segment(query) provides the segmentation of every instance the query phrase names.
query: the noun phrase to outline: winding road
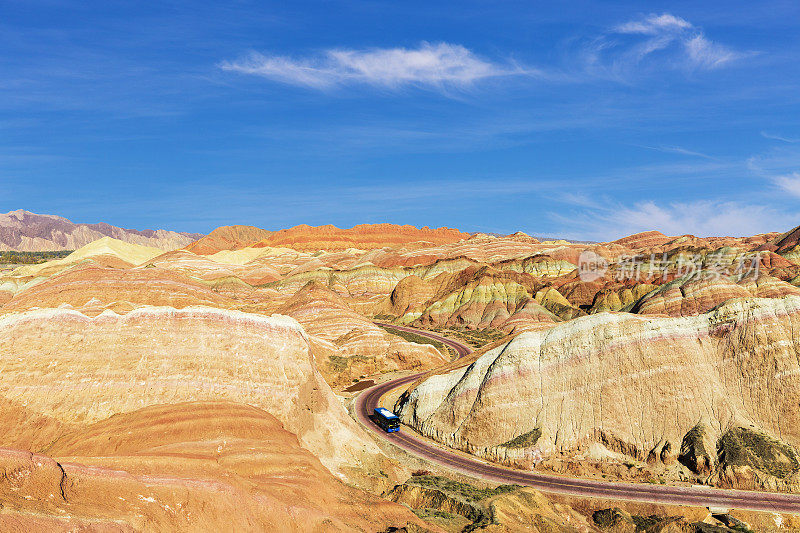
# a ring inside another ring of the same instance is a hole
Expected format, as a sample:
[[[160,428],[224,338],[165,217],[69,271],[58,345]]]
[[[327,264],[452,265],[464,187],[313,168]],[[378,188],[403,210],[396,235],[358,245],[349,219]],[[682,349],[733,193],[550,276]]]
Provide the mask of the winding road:
[[[529,486],[542,491],[588,497],[595,497],[665,504],[780,512],[800,513],[800,495],[751,491],[727,490],[702,487],[685,487],[647,484],[643,483],[618,483],[566,477],[513,469],[484,461],[433,443],[410,432],[385,433],[369,417],[384,395],[395,389],[410,384],[426,373],[419,373],[376,385],[363,391],[356,399],[355,410],[358,420],[367,428],[377,435],[410,453],[425,460],[469,476],[500,483]],[[413,333],[441,342],[455,349],[460,358],[472,352],[468,346],[454,340],[423,330],[390,324],[375,324]]]

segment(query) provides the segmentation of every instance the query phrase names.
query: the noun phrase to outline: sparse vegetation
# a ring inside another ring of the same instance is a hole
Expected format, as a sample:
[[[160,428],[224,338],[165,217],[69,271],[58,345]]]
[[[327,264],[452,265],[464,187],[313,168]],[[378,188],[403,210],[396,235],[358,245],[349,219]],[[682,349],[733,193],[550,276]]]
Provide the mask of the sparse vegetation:
[[[459,516],[448,512],[429,508],[423,508],[421,509],[414,510],[414,513],[418,516],[423,519],[435,517],[436,518],[441,518],[447,520],[452,520]]]
[[[641,515],[632,515],[619,508],[611,508],[595,511],[592,516],[592,520],[597,527],[604,531],[627,531],[641,533],[659,531],[690,531],[698,533],[703,532],[719,532],[740,531],[739,529],[702,522],[691,523],[679,516]]]
[[[16,265],[31,264],[38,264],[55,259],[61,259],[71,254],[74,250],[65,250],[63,251],[29,252],[13,251],[4,251],[0,252],[0,264]]]
[[[427,344],[431,345],[444,354],[449,355],[453,353],[451,349],[443,343],[418,334],[397,329],[387,326],[379,325],[379,327],[392,334],[400,337],[407,341],[419,344]]]
[[[520,488],[518,485],[500,485],[494,488],[481,488],[469,484],[451,480],[440,476],[418,476],[411,479],[409,483],[419,485],[428,488],[437,489],[460,498],[469,503],[475,503],[487,498],[501,494],[512,492]]]
[[[458,328],[431,328],[431,330],[440,334],[462,340],[468,344],[475,348],[480,348],[488,344],[506,337],[506,333],[501,331],[489,328],[480,330],[473,330]]]
[[[329,369],[333,372],[343,372],[348,369],[351,364],[356,361],[363,362],[369,361],[371,358],[364,356],[354,355],[349,357],[345,357],[333,355],[330,355],[328,362]]]
[[[723,435],[718,444],[718,454],[721,465],[744,465],[781,479],[785,478],[800,468],[800,461],[796,452],[791,446],[749,428],[740,427],[731,429]]]
[[[655,515],[651,516],[632,515],[631,517],[636,527],[637,531],[645,531],[661,522],[664,518]]]
[[[439,524],[445,526],[458,525],[457,531],[467,533],[488,525],[491,521],[491,512],[483,501],[491,497],[516,491],[521,487],[514,485],[501,485],[494,488],[482,488],[443,477],[431,475],[413,476],[403,485],[407,487],[416,486],[425,490],[432,499],[426,504],[430,506],[433,502],[441,508],[437,509],[426,507],[420,508],[414,511],[422,519],[440,518],[444,515],[436,513],[444,513],[450,516],[452,524]]]
[[[536,428],[531,431],[520,435],[501,445],[500,446],[507,448],[524,448],[535,445],[538,440],[541,436],[542,432],[540,428]]]
[[[463,533],[464,530],[469,528],[472,523],[471,519],[455,514],[449,512],[431,508],[421,508],[419,509],[413,509],[414,514],[425,521],[436,525],[449,533]]]

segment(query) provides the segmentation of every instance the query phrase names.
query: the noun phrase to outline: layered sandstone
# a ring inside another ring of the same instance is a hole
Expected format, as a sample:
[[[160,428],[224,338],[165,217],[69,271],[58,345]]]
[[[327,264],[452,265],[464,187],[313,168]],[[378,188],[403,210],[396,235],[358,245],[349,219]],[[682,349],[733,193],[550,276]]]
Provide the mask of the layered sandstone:
[[[110,309],[120,313],[125,313],[137,307],[149,305],[182,308],[194,305],[201,305],[222,308],[233,308],[238,305],[238,301],[224,295],[198,280],[158,268],[141,268],[123,269],[104,267],[92,263],[72,268],[18,292],[1,308],[0,312],[31,309],[38,307],[48,308],[67,307],[81,310],[84,314],[95,315],[106,309]]]
[[[0,397],[24,406],[28,412],[51,419],[60,424],[87,424],[156,404],[224,400],[258,407],[274,416],[332,471],[357,482],[373,468],[390,470],[376,446],[347,414],[319,373],[305,333],[294,319],[279,316],[269,317],[203,307],[191,307],[180,310],[168,307],[143,307],[121,316],[108,310],[93,318],[71,309],[42,309],[0,316],[0,357],[4,370],[0,377]],[[26,431],[25,423],[13,431]]]
[[[738,280],[734,277],[717,276],[700,273],[680,278],[672,282],[665,284],[642,297],[632,305],[628,306],[631,312],[647,315],[690,316],[704,313],[731,299],[752,297],[767,298],[778,298],[788,295],[800,295],[800,289],[788,283],[764,274],[756,278],[748,276]]]
[[[209,281],[222,280],[229,278],[235,278],[251,286],[273,282],[279,280],[282,276],[272,263],[249,261],[237,262],[224,260],[232,258],[228,256],[217,257],[218,253],[207,256],[195,254],[184,250],[178,250],[163,254],[149,261],[146,266],[154,266],[162,269],[177,271],[185,275]]]
[[[321,343],[317,344],[318,363],[328,382],[338,386],[349,384],[360,376],[399,370],[429,370],[445,364],[449,358],[431,345],[409,342],[380,328],[351,309],[340,296],[320,283],[312,281],[300,290],[277,311],[292,317],[302,324],[306,331]],[[326,361],[321,360],[323,355],[328,357]]]
[[[49,531],[66,530],[137,531],[225,531],[353,531],[421,524],[409,511],[346,485],[334,477],[274,416],[256,407],[224,401],[197,401],[151,406],[118,414],[90,424],[76,424],[37,453],[0,447],[0,468],[8,474],[0,482],[3,505],[0,526],[3,530]]]
[[[800,243],[800,226],[799,226],[787,232],[776,237],[772,240],[762,245],[761,249],[772,251],[780,254],[784,254],[796,248]]]
[[[543,323],[551,323],[560,319],[541,303],[544,299],[530,295],[536,285],[536,280],[532,275],[511,269],[499,270],[490,266],[474,264],[456,273],[441,273],[433,277],[407,276],[400,281],[387,299],[373,309],[378,314],[388,314],[397,316],[400,322],[425,327],[437,327],[479,329],[491,328],[512,331],[536,327]]]
[[[735,299],[706,314],[684,318],[646,318],[628,314],[602,313],[560,324],[545,331],[523,333],[481,356],[470,366],[427,378],[401,399],[397,407],[404,421],[439,441],[481,455],[502,460],[518,460],[535,450],[547,457],[559,454],[573,454],[591,443],[637,459],[673,460],[694,428],[700,424],[712,435],[712,442],[743,427],[791,448],[800,445],[799,423],[796,406],[800,400],[800,343],[795,334],[800,326],[800,296],[771,299]],[[800,465],[787,458],[790,468],[778,476],[758,471],[757,461],[748,462],[747,474],[718,458],[712,446],[710,462],[749,477],[751,485],[784,489],[798,486]],[[717,472],[718,479],[733,476],[724,470]]]
[[[127,269],[160,255],[164,252],[157,248],[142,246],[107,237],[103,237],[76,250],[64,258],[48,261],[44,263],[21,266],[9,272],[0,273],[0,291],[6,291],[14,293],[43,281],[53,276],[79,266],[93,265],[118,269]]]
[[[649,248],[663,245],[672,240],[671,238],[658,231],[648,231],[635,234],[622,238],[616,240],[611,243],[616,244],[633,249],[645,248]]]
[[[285,247],[304,251],[313,250],[344,251],[349,249],[368,250],[409,245],[421,246],[446,244],[460,241],[469,238],[469,234],[448,228],[419,228],[408,225],[380,224],[361,224],[348,229],[339,228],[332,225],[312,226],[305,224],[272,232],[251,226],[224,226],[219,228],[185,248],[190,252],[206,255],[225,250],[239,250],[250,247],[255,248],[276,248]]]
[[[472,267],[452,276],[441,276],[435,280],[440,287],[435,296],[425,303],[416,322],[425,325],[464,326],[476,328],[496,327],[506,321],[522,302],[530,297],[528,290],[518,281],[524,281],[518,276],[508,275],[487,267],[476,268]],[[413,312],[406,315],[406,320],[414,316]]]
[[[300,250],[345,250],[349,248],[355,248],[364,250],[417,243],[440,244],[456,242],[468,238],[469,235],[451,228],[418,228],[408,225],[380,224],[361,224],[348,229],[341,229],[332,225],[316,226],[301,225],[277,231],[253,245],[255,247],[288,247]]]
[[[205,255],[213,254],[225,250],[238,250],[246,247],[253,243],[269,237],[273,232],[252,226],[240,225],[233,225],[218,227],[210,233],[189,244],[185,248],[186,250],[196,254]]]

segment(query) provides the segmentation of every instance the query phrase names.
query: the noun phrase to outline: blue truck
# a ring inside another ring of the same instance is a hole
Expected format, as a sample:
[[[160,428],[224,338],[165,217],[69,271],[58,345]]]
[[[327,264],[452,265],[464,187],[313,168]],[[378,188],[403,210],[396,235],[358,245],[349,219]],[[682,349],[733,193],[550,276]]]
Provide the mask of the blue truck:
[[[393,432],[399,432],[400,426],[399,417],[390,411],[382,407],[374,408],[374,415],[376,424],[388,433]]]

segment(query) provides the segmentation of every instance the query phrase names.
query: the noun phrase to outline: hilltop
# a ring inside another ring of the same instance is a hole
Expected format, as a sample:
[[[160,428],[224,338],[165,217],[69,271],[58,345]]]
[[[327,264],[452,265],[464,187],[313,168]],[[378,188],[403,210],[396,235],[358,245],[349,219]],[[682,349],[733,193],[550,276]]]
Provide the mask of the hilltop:
[[[188,251],[205,255],[213,254],[225,250],[237,250],[250,247],[256,248],[283,247],[306,251],[315,250],[342,251],[351,248],[366,250],[419,243],[421,246],[433,244],[444,244],[456,242],[469,238],[470,234],[449,228],[419,228],[409,225],[384,224],[361,224],[348,229],[342,229],[332,225],[312,226],[304,224],[272,232],[251,226],[224,226],[216,229],[206,236],[186,247]]]
[[[104,223],[89,224],[81,223],[74,223],[67,219],[59,216],[33,213],[21,209],[0,215],[0,250],[35,252],[65,250],[75,250],[103,237],[109,237],[129,243],[169,250],[180,248],[200,238],[202,234],[177,232],[162,229],[154,230],[141,230],[125,229]]]

